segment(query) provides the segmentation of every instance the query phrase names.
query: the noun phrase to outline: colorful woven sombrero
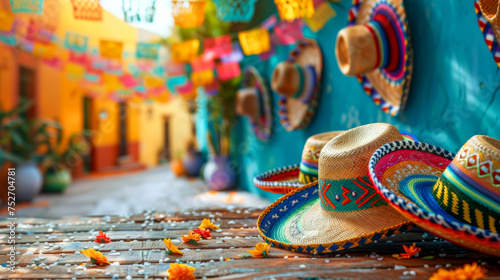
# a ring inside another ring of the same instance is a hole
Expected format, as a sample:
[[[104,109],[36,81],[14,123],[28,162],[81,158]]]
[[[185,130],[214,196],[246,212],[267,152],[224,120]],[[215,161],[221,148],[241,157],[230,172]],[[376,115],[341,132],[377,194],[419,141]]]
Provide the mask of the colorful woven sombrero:
[[[318,162],[320,153],[325,144],[332,139],[345,131],[334,131],[314,135],[308,138],[304,146],[304,147],[300,164],[290,166],[269,171],[255,177],[254,180],[254,184],[258,187],[269,192],[284,194],[288,193],[295,189],[317,180],[318,176]]]
[[[416,136],[411,133],[410,133],[406,131],[400,131],[401,135],[403,136],[403,140],[407,140],[417,142],[419,142]]]
[[[402,136],[393,125],[377,123],[358,127],[345,132],[328,142],[323,148],[320,155],[318,181],[297,189],[279,199],[262,212],[257,222],[260,235],[269,243],[281,248],[314,254],[319,253],[326,253],[358,246],[410,228],[411,223],[385,202],[370,183],[368,175],[368,164],[371,154],[381,146],[392,141],[402,140]]]
[[[404,216],[424,229],[442,238],[461,246],[491,255],[500,256],[500,237],[497,233],[500,227],[500,141],[486,136],[474,136],[462,148],[456,156],[447,150],[427,144],[407,141],[399,141],[385,145],[375,152],[369,162],[370,177],[374,185],[387,201]]]
[[[383,111],[394,116],[405,106],[409,90],[413,68],[412,63],[413,57],[407,20],[403,0],[354,0],[348,16],[348,26],[338,33],[335,52],[340,70],[346,75],[357,76],[364,90]]]
[[[321,50],[316,42],[311,39],[304,39],[299,42],[286,61],[279,63],[273,71],[271,83],[272,88],[280,97],[278,102],[280,122],[285,129],[289,131],[305,128],[308,125],[315,114],[319,102],[320,90],[320,85],[323,65]]]
[[[500,19],[499,0],[476,0],[474,3],[475,9],[478,19],[478,23],[482,33],[483,33],[484,39],[499,68],[500,66],[500,46],[498,42],[498,38],[500,38]]]
[[[255,67],[248,67],[243,76],[242,88],[237,92],[236,99],[236,112],[240,115],[244,115],[249,116],[253,130],[258,139],[262,141],[267,141],[271,135],[272,123],[272,105],[270,92],[264,80]]]

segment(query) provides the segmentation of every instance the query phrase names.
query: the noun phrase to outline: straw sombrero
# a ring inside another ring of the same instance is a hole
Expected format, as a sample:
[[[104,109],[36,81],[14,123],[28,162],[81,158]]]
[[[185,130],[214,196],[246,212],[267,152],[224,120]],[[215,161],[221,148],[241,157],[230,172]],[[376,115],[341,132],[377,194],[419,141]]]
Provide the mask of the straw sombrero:
[[[320,153],[325,144],[332,139],[344,132],[345,131],[334,131],[314,135],[308,138],[304,146],[304,147],[300,164],[293,165],[269,171],[255,177],[254,180],[254,184],[259,188],[274,193],[285,194],[314,181],[318,180],[318,162]]]
[[[467,248],[500,257],[500,238],[498,234],[500,227],[500,141],[486,136],[474,136],[464,145],[457,155],[444,149],[420,142],[400,141],[384,145],[374,153],[370,160],[369,167],[371,180],[377,189],[390,204],[403,215],[422,228],[446,240]]]
[[[300,164],[297,164],[271,170],[258,175],[254,179],[254,185],[263,190],[274,193],[285,194],[314,181],[318,180],[318,161],[321,150],[327,142],[345,131],[333,131],[314,135],[307,139],[306,143],[305,143]],[[406,140],[418,142],[417,136],[405,131],[400,131],[400,133],[403,137],[403,140]]]
[[[340,30],[337,36],[336,48],[335,52],[340,70],[347,76],[357,76],[364,90],[383,111],[394,116],[404,107],[408,95],[413,68],[412,63],[413,58],[408,26],[403,0],[353,0],[353,5],[350,9],[348,27]]]
[[[242,88],[236,94],[236,113],[243,116],[249,116],[253,130],[258,139],[262,141],[267,141],[271,135],[272,123],[272,109],[271,96],[268,88],[264,80],[255,67],[248,67],[243,76]]]
[[[320,84],[323,66],[321,50],[316,42],[311,39],[304,39],[298,43],[296,47],[290,54],[289,58],[285,61],[278,64],[272,73],[271,87],[280,97],[278,102],[280,122],[284,128],[288,131],[305,128],[309,124],[315,113],[318,105],[320,93]]]
[[[498,41],[500,37],[500,17],[499,0],[476,0],[474,4],[476,13],[478,18],[478,23],[483,34],[485,41],[497,64],[500,68],[500,47]]]
[[[385,202],[370,183],[368,175],[368,162],[374,151],[384,144],[403,139],[398,130],[390,124],[376,123],[355,128],[341,134],[330,141],[323,148],[320,155],[318,181],[297,189],[279,199],[262,212],[257,222],[260,235],[268,242],[278,247],[298,252],[317,253],[326,253],[358,246],[410,228],[411,223]]]

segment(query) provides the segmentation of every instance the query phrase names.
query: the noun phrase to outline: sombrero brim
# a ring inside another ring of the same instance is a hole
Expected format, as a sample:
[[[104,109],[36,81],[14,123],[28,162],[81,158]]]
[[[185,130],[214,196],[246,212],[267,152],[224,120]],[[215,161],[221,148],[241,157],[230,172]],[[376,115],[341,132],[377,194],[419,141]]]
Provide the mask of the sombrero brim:
[[[485,42],[493,56],[496,63],[499,68],[500,66],[500,46],[498,42],[498,38],[496,37],[500,34],[494,34],[496,33],[492,25],[483,15],[479,6],[479,2],[476,0],[474,3],[476,13],[478,18],[478,23],[484,38]]]
[[[347,213],[343,212],[327,211],[321,208],[320,203],[318,181],[294,190],[269,206],[260,216],[257,222],[258,231],[265,241],[277,247],[294,251],[315,254],[329,253],[354,247],[371,242],[390,235],[410,229],[413,224],[399,215],[391,217],[387,215],[388,211],[394,213],[390,205],[379,206],[364,212],[358,211]],[[304,242],[297,242],[297,240],[307,240]],[[380,219],[373,218],[380,215]]]
[[[455,156],[452,152],[435,146],[420,142],[404,141],[397,141],[383,146],[374,153],[369,162],[369,170],[371,179],[374,185],[387,201],[404,216],[422,228],[444,239],[461,246],[484,253],[500,257],[500,236],[496,233],[461,222],[440,210],[439,204],[430,197],[429,187],[433,185],[432,181],[439,177]],[[414,175],[420,177],[421,183],[410,186],[409,179],[402,184],[405,197],[399,189],[399,183]]]
[[[395,71],[390,72],[385,69],[376,69],[364,75],[358,76],[358,80],[365,91],[376,105],[379,105],[384,112],[394,116],[398,115],[400,110],[404,108],[408,96],[413,68],[413,54],[404,4],[402,0],[389,0],[385,1],[375,0],[353,0],[353,5],[349,12],[348,26],[366,24],[372,19],[373,13],[377,13],[379,9],[396,24],[398,37],[397,40],[400,47],[400,64]],[[376,6],[379,2],[384,4],[383,7]]]
[[[290,53],[290,58],[302,66],[313,65],[316,71],[316,86],[311,100],[306,104],[300,100],[281,96],[278,101],[280,123],[287,131],[291,131],[304,128],[310,123],[316,112],[316,107],[318,106],[321,89],[321,82],[323,63],[321,50],[316,42],[311,39],[304,39],[298,43],[297,48]]]
[[[272,106],[271,95],[269,90],[264,80],[258,71],[253,67],[249,67],[245,74],[248,80],[243,83],[243,87],[254,87],[258,89],[258,93],[261,95],[261,99],[263,111],[260,117],[255,118],[251,118],[251,123],[254,133],[260,141],[267,141],[271,135],[272,123]]]
[[[305,185],[299,182],[300,167],[298,164],[272,170],[259,175],[254,178],[254,185],[259,188],[268,192],[282,194],[286,194],[296,189]]]

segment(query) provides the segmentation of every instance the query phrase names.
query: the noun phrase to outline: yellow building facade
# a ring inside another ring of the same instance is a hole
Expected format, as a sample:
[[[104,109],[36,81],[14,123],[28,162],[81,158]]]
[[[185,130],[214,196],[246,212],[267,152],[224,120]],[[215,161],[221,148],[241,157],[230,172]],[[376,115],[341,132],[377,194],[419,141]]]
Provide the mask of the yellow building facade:
[[[164,92],[161,98],[163,102],[145,102],[137,97],[125,102],[118,102],[109,97],[106,88],[113,83],[108,82],[101,92],[89,94],[88,89],[81,82],[68,77],[64,66],[59,69],[43,63],[42,59],[17,47],[11,47],[0,42],[0,106],[6,110],[15,106],[21,97],[26,97],[32,100],[34,104],[30,112],[31,117],[52,119],[60,122],[64,130],[65,143],[72,134],[88,129],[92,131],[91,143],[92,153],[75,167],[73,174],[79,176],[86,172],[112,172],[122,170],[138,169],[147,166],[155,166],[161,161],[161,157],[183,153],[187,148],[186,144],[192,136],[192,128],[189,115],[180,98],[169,97],[168,92]],[[98,48],[100,39],[113,40],[123,42],[124,53],[134,54],[140,31],[117,18],[103,9],[102,21],[76,20],[73,16],[73,7],[70,0],[44,0],[44,10],[51,11],[41,16],[45,22],[53,26],[56,38],[65,38],[66,32],[72,32],[89,37],[88,46]],[[59,46],[56,55],[66,64],[69,54],[67,50]],[[123,58],[124,65],[134,63],[135,55],[129,55]],[[18,14],[14,16],[29,19],[30,15],[24,14]]]

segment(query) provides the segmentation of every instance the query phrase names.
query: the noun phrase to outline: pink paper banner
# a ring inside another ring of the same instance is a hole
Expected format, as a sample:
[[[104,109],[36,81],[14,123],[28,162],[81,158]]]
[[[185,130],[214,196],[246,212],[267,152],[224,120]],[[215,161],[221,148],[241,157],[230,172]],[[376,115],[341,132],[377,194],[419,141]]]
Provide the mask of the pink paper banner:
[[[217,58],[223,57],[230,54],[232,50],[232,40],[230,35],[225,35],[223,36],[211,38],[204,39],[204,51],[203,55],[206,60],[211,60]]]
[[[172,61],[168,62],[167,62],[165,66],[165,73],[171,76],[180,76],[185,74],[185,67],[183,63],[178,63]]]
[[[274,35],[277,39],[277,43],[281,45],[289,45],[294,44],[298,41],[304,38],[303,31],[304,24],[302,20],[296,20],[293,22],[289,22],[283,21],[277,24],[274,30]]]
[[[241,70],[240,65],[236,62],[230,62],[232,63],[220,64],[216,66],[217,74],[219,78],[219,80],[224,81],[237,77],[241,75]]]
[[[194,87],[193,85],[189,80],[185,85],[179,86],[176,87],[176,91],[180,94],[189,94],[193,92],[194,91]]]
[[[212,69],[214,68],[214,61],[203,56],[199,56],[201,57],[196,58],[191,62],[191,66],[192,66],[194,72],[199,72]]]
[[[120,80],[123,85],[128,88],[132,88],[137,86],[138,85],[138,81],[130,74],[127,73],[127,74],[122,75],[120,78]]]
[[[69,53],[69,62],[73,63],[87,66],[89,64],[90,60],[87,54],[85,53],[81,53],[70,50]]]

